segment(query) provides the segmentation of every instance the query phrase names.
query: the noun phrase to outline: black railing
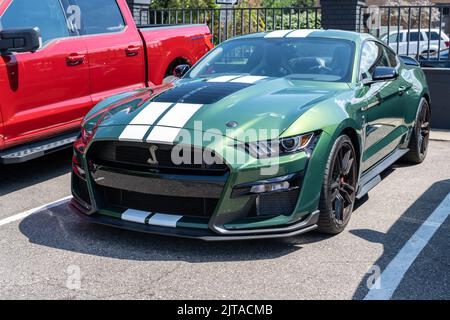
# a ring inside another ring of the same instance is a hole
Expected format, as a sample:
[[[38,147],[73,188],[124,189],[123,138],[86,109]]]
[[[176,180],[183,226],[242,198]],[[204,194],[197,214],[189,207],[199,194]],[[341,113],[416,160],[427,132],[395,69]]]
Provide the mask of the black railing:
[[[284,29],[316,29],[321,27],[321,15],[319,7],[299,7],[277,8],[228,8],[196,9],[152,9],[147,6],[137,5],[133,5],[133,14],[136,22],[139,26],[152,25],[183,24],[194,24],[199,23],[208,25],[214,37],[214,41],[216,44],[235,36],[240,35],[263,31],[268,31]]]
[[[399,54],[406,55],[416,58],[421,61],[428,61],[432,60],[439,61],[444,59],[450,61],[450,41],[449,37],[450,29],[450,5],[436,5],[432,6],[396,6],[360,7],[361,18],[365,23],[361,26],[360,31],[369,33],[383,40],[393,49]]]

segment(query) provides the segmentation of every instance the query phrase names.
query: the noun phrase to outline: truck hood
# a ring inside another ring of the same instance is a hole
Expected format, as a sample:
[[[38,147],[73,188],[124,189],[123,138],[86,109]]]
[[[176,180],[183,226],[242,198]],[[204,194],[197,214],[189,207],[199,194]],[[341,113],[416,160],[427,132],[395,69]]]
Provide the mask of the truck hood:
[[[189,130],[211,131],[238,140],[250,130],[265,130],[269,134],[268,138],[276,138],[292,124],[301,115],[319,103],[336,95],[338,91],[349,89],[348,85],[294,80],[283,78],[264,78],[253,83],[216,81],[209,79],[181,80],[173,84],[171,88],[154,95],[143,92],[130,96],[115,102],[113,107],[108,109],[107,114],[98,126],[148,125],[182,128]],[[159,116],[162,107],[164,110]]]

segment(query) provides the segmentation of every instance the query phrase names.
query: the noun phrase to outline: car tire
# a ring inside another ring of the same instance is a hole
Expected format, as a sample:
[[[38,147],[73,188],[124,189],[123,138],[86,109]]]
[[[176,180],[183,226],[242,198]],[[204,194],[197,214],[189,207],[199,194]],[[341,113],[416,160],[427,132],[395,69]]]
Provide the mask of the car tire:
[[[404,161],[413,164],[418,164],[422,163],[425,159],[428,151],[430,128],[431,111],[429,104],[426,99],[422,98],[417,114],[415,124],[412,130],[411,136],[409,144],[409,149],[408,153],[404,157]]]
[[[347,135],[342,135],[335,141],[326,165],[325,173],[320,197],[319,208],[320,212],[318,226],[318,231],[329,234],[339,234],[345,229],[350,219],[356,197],[358,174],[358,161],[353,143]]]

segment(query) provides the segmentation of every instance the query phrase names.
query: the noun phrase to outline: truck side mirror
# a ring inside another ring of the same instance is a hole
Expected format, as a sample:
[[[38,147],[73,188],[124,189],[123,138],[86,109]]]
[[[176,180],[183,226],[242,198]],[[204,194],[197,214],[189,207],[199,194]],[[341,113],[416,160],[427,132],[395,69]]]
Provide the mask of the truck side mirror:
[[[173,72],[173,76],[178,77],[176,78],[180,78],[182,77],[189,71],[190,67],[190,66],[186,64],[183,64],[176,66]]]
[[[0,31],[0,53],[2,54],[14,52],[33,52],[37,50],[41,46],[41,42],[40,33],[38,28],[25,28],[21,29],[8,29]]]

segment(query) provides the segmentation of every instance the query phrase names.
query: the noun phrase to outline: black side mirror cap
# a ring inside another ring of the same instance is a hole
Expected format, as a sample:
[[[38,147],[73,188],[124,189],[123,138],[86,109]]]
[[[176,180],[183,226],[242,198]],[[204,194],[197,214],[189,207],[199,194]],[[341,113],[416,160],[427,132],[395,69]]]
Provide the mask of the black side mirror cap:
[[[406,65],[419,67],[420,66],[419,62],[415,59],[411,57],[403,55],[399,55],[399,59]],[[422,56],[418,55],[419,58],[422,58],[420,57]]]
[[[25,52],[34,52],[39,49],[41,45],[41,41],[40,32],[38,28],[24,28],[22,29],[7,29],[0,31],[0,51],[2,54],[7,53],[18,52],[16,53]]]
[[[173,76],[178,77],[176,78],[180,78],[182,77],[189,71],[190,67],[190,66],[186,64],[183,64],[176,66],[173,72]]]
[[[393,80],[397,78],[398,78],[399,74],[397,69],[392,67],[386,67],[378,66],[380,67],[376,67],[372,75],[372,78],[363,80],[362,82],[364,85],[368,85],[372,84],[376,82]]]

